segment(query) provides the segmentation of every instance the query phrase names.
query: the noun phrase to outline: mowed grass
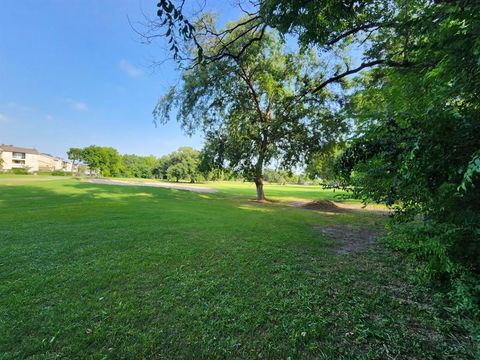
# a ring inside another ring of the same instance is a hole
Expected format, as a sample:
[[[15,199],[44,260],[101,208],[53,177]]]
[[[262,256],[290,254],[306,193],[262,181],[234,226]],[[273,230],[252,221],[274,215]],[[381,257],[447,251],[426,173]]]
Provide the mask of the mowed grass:
[[[215,195],[160,188],[90,184],[73,179],[24,176],[11,177],[1,176],[0,184],[0,359],[51,359],[55,358],[130,359],[193,359],[237,358],[290,359],[405,359],[476,358],[476,344],[461,327],[458,320],[448,317],[428,290],[415,288],[407,281],[408,273],[401,258],[377,243],[367,251],[340,255],[332,251],[336,245],[317,230],[321,227],[342,224],[352,227],[381,228],[385,217],[374,212],[362,211],[331,213],[294,208],[277,203],[259,204],[248,200],[254,197],[254,187],[249,184],[216,184],[221,191]],[[267,196],[277,199],[330,199],[339,194],[316,187],[266,186]]]

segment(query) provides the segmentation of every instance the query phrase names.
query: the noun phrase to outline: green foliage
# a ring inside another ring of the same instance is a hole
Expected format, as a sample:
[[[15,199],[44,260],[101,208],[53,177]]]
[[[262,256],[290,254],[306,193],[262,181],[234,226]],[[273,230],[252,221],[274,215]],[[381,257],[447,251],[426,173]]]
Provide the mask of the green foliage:
[[[102,147],[93,145],[82,149],[71,148],[69,152],[69,159],[86,164],[90,170],[103,176],[114,177],[158,178],[163,179],[173,179],[176,181],[184,180],[194,182],[203,179],[198,169],[198,165],[200,156],[200,152],[189,147],[182,147],[172,153],[157,159],[155,156],[139,156],[131,154],[120,155],[116,149],[109,147]],[[79,165],[79,172],[85,173],[84,165]],[[172,170],[168,171],[173,165],[177,165]]]
[[[284,170],[275,170],[267,168],[264,172],[264,178],[266,182],[273,183],[281,184],[283,185],[288,184],[292,184],[303,185],[309,182],[308,177],[304,174],[297,174],[290,171]]]
[[[480,316],[480,287],[477,276],[464,266],[466,257],[476,262],[480,255],[476,246],[472,243],[471,239],[479,236],[478,231],[473,233],[471,229],[450,223],[442,223],[429,220],[404,223],[392,222],[388,225],[389,235],[386,239],[387,243],[393,248],[407,253],[409,258],[417,267],[417,272],[413,278],[423,284],[433,283],[443,287],[447,280],[449,296],[453,304],[452,311],[467,315]]]
[[[170,47],[170,51],[173,52],[173,56],[176,61],[181,57],[179,46],[178,37],[188,40],[192,40],[196,43],[194,36],[195,27],[182,15],[182,6],[178,7],[170,0],[160,0],[157,4],[158,9],[157,11],[157,15],[160,19],[159,27],[166,29],[164,36],[168,38],[168,42]],[[197,55],[200,61],[202,60],[202,48],[197,48]]]
[[[67,152],[68,159],[72,161],[72,170],[77,169],[77,173],[78,171],[78,164],[81,162],[83,154],[83,149],[77,148],[70,148]]]
[[[126,177],[147,178],[151,178],[155,176],[154,171],[158,164],[157,158],[152,155],[150,156],[146,156],[128,155],[122,155],[122,169],[121,176]]]
[[[205,134],[204,160],[211,165],[201,167],[229,169],[241,175],[244,179],[256,182],[260,187],[263,180],[263,168],[275,160],[284,168],[288,169],[307,160],[311,152],[321,150],[339,139],[345,127],[342,117],[336,115],[328,103],[332,95],[326,92],[305,96],[305,89],[313,79],[322,77],[322,64],[313,52],[293,52],[286,49],[277,33],[264,33],[262,40],[254,42],[246,49],[241,58],[226,56],[213,63],[204,63],[197,66],[189,66],[183,71],[181,86],[170,90],[159,102],[154,111],[156,122],[166,123],[176,108],[177,119],[189,135],[200,128]],[[220,46],[216,38],[205,36],[201,43],[206,55],[213,56]],[[246,36],[232,44],[231,52],[235,53],[252,39]],[[224,40],[232,39],[241,34],[239,29],[228,34]],[[205,16],[204,21],[214,28],[212,17]],[[256,197],[264,199],[261,191]]]
[[[372,200],[394,206],[397,211],[394,221],[398,224],[391,233],[391,243],[410,254],[414,259],[421,259],[421,277],[450,284],[454,290],[461,288],[460,279],[480,277],[480,196],[479,189],[480,109],[479,105],[480,71],[480,42],[478,36],[480,29],[480,3],[454,2],[424,5],[421,12],[408,13],[412,17],[422,16],[409,24],[409,41],[416,43],[408,53],[409,61],[418,65],[409,69],[374,69],[360,81],[347,109],[349,116],[357,122],[357,135],[338,161],[337,170],[341,177],[355,188],[355,193],[366,201]],[[480,300],[478,289],[469,291],[457,292],[475,297],[458,302],[478,305]],[[388,40],[400,46],[401,38]],[[434,25],[428,19],[437,19]]]
[[[159,159],[155,172],[156,176],[163,179],[178,181],[184,180],[185,181],[196,182],[204,179],[199,168],[200,156],[200,152],[190,147],[180,147],[178,150]]]
[[[182,179],[184,179],[188,177],[188,170],[186,164],[180,162],[178,163],[172,164],[172,165],[168,167],[166,175],[168,180],[173,181],[179,182]]]
[[[66,172],[62,170],[55,170],[50,173],[51,176],[69,176],[73,173],[70,172]]]
[[[478,177],[480,173],[480,150],[475,152],[470,161],[465,172],[461,183],[458,190],[462,189],[465,194],[467,192],[467,188],[474,188],[476,183],[477,184],[480,182]]]
[[[37,175],[42,176],[72,176],[73,174],[72,172],[68,172],[61,170],[56,170],[52,171],[41,171],[37,173]]]
[[[93,145],[83,148],[81,158],[84,163],[88,165],[89,169],[103,176],[120,176],[122,172],[123,168],[122,162],[122,158],[116,149],[109,147],[104,147]]]
[[[77,148],[70,148],[67,152],[68,159],[72,161],[73,163],[77,162],[77,163],[82,160],[83,153],[83,149]]]
[[[15,168],[8,170],[9,173],[17,175],[29,175],[33,174],[31,172],[30,173],[28,168]]]
[[[404,226],[405,232],[398,231],[398,246],[425,262],[423,277],[460,289],[459,281],[479,277],[480,181],[480,96],[480,2],[472,0],[432,1],[425,0],[311,1],[285,0],[263,0],[251,4],[250,19],[231,24],[221,32],[210,26],[211,41],[195,42],[195,47],[206,51],[204,58],[218,60],[201,62],[202,56],[196,57],[194,70],[185,72],[183,92],[170,91],[157,109],[159,118],[166,118],[176,100],[181,104],[179,118],[189,131],[202,126],[208,129],[214,122],[223,124],[207,132],[205,154],[212,164],[226,165],[250,179],[257,167],[255,161],[279,157],[290,165],[292,152],[303,155],[312,152],[302,130],[298,132],[294,120],[279,118],[281,125],[288,124],[288,132],[277,132],[286,140],[278,146],[274,137],[267,142],[267,151],[259,151],[263,133],[256,131],[250,116],[252,107],[241,107],[250,100],[243,95],[249,92],[230,77],[229,59],[260,70],[259,82],[253,87],[268,94],[271,89],[284,89],[278,76],[261,72],[265,69],[275,69],[276,52],[268,50],[268,60],[258,55],[271,38],[257,35],[258,23],[269,26],[283,35],[297,35],[302,55],[312,48],[320,49],[332,61],[328,64],[317,63],[306,72],[301,93],[328,96],[325,91],[328,84],[341,84],[334,90],[345,90],[347,76],[357,73],[356,86],[343,93],[349,98],[348,105],[339,104],[356,128],[347,149],[337,161],[336,172],[343,187],[353,187],[355,195],[365,201],[382,202],[396,209],[395,222]],[[331,178],[331,158],[319,155],[309,158],[307,171],[311,177]],[[284,103],[298,103],[288,96],[289,88],[280,95]],[[190,28],[189,36],[203,36],[202,27]],[[281,74],[286,81],[297,78],[294,71]],[[276,115],[285,113],[281,105],[274,109]],[[240,104],[228,102],[231,93]],[[307,123],[308,129],[314,131],[317,125]],[[316,142],[325,148],[325,142],[318,138]],[[220,56],[212,56],[212,49],[220,52]],[[305,95],[300,103],[308,103]],[[222,123],[216,118],[229,119]],[[231,45],[222,47],[226,40]],[[457,291],[464,294],[477,292]]]
[[[322,183],[325,184],[340,185],[336,182],[338,181],[338,177],[335,172],[335,165],[339,157],[344,149],[344,147],[340,145],[335,145],[326,151],[313,155],[310,160],[306,167],[305,172],[308,177],[313,180],[318,180]]]

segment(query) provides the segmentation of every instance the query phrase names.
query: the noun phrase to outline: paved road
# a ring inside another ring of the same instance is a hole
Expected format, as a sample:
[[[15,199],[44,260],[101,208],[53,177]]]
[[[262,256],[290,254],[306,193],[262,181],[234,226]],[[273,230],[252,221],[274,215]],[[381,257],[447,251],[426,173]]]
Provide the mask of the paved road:
[[[214,193],[218,191],[217,189],[209,188],[203,188],[185,185],[172,183],[150,182],[144,182],[128,181],[108,179],[89,179],[84,181],[99,184],[113,185],[136,186],[158,187],[165,188],[169,188],[189,191],[201,193]]]

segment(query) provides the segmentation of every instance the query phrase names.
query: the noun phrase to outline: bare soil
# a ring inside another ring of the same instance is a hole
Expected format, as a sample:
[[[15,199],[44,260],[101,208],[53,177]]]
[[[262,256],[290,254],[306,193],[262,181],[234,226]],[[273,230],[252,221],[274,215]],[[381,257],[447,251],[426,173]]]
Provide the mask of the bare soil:
[[[352,228],[345,224],[338,224],[330,226],[313,225],[314,230],[319,232],[324,237],[333,242],[331,249],[333,253],[341,255],[366,251],[367,249],[377,241],[378,231],[366,228]]]
[[[309,202],[305,201],[293,201],[287,202],[288,205],[305,209],[331,213],[342,213],[360,211],[366,211],[379,213],[385,215],[391,214],[388,209],[380,207],[366,207],[361,204],[351,203],[336,202],[328,200],[318,200]]]

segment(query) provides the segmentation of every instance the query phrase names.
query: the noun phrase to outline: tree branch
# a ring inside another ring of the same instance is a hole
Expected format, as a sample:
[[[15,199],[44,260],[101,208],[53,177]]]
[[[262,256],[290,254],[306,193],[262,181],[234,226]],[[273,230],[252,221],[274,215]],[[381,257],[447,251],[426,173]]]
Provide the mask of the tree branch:
[[[391,23],[383,23],[373,22],[375,23],[370,23],[359,26],[351,29],[329,40],[324,44],[327,46],[331,46],[342,40],[350,35],[373,28],[379,28],[385,26],[391,25]]]
[[[342,79],[350,75],[357,73],[366,68],[370,68],[375,66],[384,64],[393,67],[403,67],[407,68],[413,66],[413,64],[409,62],[397,62],[389,60],[381,59],[377,59],[379,60],[375,60],[367,62],[362,62],[358,67],[351,69],[339,74],[332,77],[322,82],[314,88],[307,92],[311,93],[315,93],[326,87],[329,84],[340,81]]]

